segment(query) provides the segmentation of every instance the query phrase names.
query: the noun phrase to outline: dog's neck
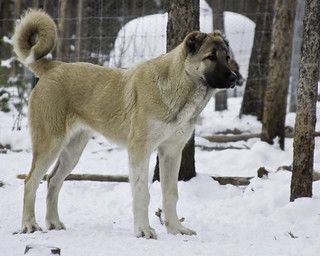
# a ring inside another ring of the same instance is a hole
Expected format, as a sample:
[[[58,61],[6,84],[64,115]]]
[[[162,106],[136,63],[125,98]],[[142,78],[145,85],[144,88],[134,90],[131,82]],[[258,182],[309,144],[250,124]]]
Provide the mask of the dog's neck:
[[[189,121],[194,123],[201,112],[206,105],[213,94],[213,90],[205,86],[199,81],[194,81],[185,69],[184,62],[185,58],[183,50],[178,48],[184,46],[180,45],[169,53],[163,56],[162,62],[164,63],[165,71],[160,76],[158,86],[161,98],[163,102],[172,112],[168,115],[168,119],[177,122]],[[178,63],[183,63],[183,65],[178,65]]]

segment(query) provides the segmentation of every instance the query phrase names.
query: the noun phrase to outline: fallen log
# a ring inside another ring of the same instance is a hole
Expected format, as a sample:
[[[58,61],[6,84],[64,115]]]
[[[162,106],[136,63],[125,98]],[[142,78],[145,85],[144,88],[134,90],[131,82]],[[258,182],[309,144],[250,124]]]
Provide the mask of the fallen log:
[[[87,181],[108,182],[129,182],[129,180],[128,176],[124,175],[108,175],[88,174],[69,174],[65,180],[70,181]],[[217,176],[209,176],[213,179],[220,183],[218,184],[224,185],[229,184],[237,186],[244,186],[250,184],[249,180],[254,177],[239,177]],[[24,179],[28,176],[24,174],[18,174],[17,177],[19,179]],[[47,180],[47,175],[45,175],[43,179],[43,180]]]
[[[89,174],[71,174],[67,176],[65,180],[72,181],[88,181],[107,182],[129,182],[129,179],[127,175],[107,175]],[[19,179],[24,179],[28,176],[24,174],[18,174],[17,177]],[[45,175],[43,178],[43,180],[47,180],[47,176],[49,175]]]
[[[250,134],[245,134],[227,135],[217,135],[203,136],[203,138],[204,138],[211,142],[222,143],[233,142],[242,141],[246,141],[253,138],[261,138],[261,134],[259,133],[254,133]],[[292,138],[294,137],[294,133],[292,132],[286,132],[285,137],[288,138]],[[320,132],[315,132],[315,136],[320,136]]]
[[[246,150],[251,149],[248,146],[244,145],[243,147],[229,146],[212,146],[198,145],[194,145],[199,148],[201,149],[199,150],[206,151],[213,151],[213,150],[217,151],[221,151],[230,149],[241,150]]]
[[[126,175],[111,175],[89,174],[69,174],[65,180],[70,181],[85,181],[108,182],[129,182],[129,177]],[[250,180],[255,176],[246,177],[228,176],[208,176],[210,177],[221,185],[226,185],[228,184],[236,186],[246,186],[250,184]],[[266,175],[268,177],[268,171],[264,167],[260,167],[257,171],[257,177],[261,178]],[[320,180],[320,172],[313,172],[313,181],[317,181]],[[286,171],[292,171],[290,166],[282,166],[277,169],[277,171],[283,170]],[[24,179],[28,176],[24,174],[18,174],[17,177],[19,179]],[[43,176],[43,180],[47,180],[47,175]]]
[[[226,185],[228,184],[236,186],[246,186],[250,184],[250,180],[255,177],[237,177],[219,176],[211,176],[211,178],[218,182],[221,185]]]
[[[288,165],[290,166],[280,166],[279,169],[278,167],[276,172],[281,171],[285,171],[292,172],[292,165]],[[314,171],[313,172],[313,181],[317,181],[320,180],[320,172]]]
[[[202,137],[204,138],[211,142],[222,143],[233,142],[242,141],[246,141],[253,138],[260,138],[260,134],[256,134],[246,134],[228,135],[216,135],[206,136]]]

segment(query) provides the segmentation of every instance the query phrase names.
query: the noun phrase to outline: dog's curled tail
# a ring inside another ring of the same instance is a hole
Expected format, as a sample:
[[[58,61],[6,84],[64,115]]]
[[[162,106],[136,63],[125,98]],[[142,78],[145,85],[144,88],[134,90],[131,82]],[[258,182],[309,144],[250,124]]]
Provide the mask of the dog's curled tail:
[[[50,53],[55,46],[57,38],[57,29],[56,25],[53,20],[48,14],[41,10],[37,10],[29,9],[24,15],[21,19],[20,23],[16,25],[14,34],[13,38],[13,42],[14,50],[17,55],[19,59],[23,64],[29,68],[38,76],[45,72],[50,66],[50,61],[44,58],[43,57]]]

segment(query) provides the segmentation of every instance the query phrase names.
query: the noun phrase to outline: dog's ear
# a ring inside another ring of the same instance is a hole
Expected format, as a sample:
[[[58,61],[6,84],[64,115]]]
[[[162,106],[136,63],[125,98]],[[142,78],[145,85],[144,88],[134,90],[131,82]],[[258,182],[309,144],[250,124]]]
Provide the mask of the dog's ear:
[[[185,39],[185,44],[187,49],[189,53],[193,53],[192,54],[197,52],[201,46],[203,42],[207,36],[207,34],[199,31],[195,31],[188,34]]]
[[[219,30],[214,30],[212,33],[213,36],[217,36],[221,37],[228,48],[229,48],[229,41],[227,40],[225,35]]]

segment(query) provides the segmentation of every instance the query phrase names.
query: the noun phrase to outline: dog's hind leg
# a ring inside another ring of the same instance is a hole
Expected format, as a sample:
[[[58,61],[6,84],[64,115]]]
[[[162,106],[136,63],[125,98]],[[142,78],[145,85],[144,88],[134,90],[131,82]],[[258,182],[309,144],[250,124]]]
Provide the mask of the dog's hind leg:
[[[178,199],[178,189],[177,187],[178,177],[183,149],[185,144],[178,141],[175,141],[172,137],[172,141],[170,138],[167,142],[162,143],[158,148],[159,163],[160,171],[160,178],[162,193],[163,203],[163,207],[165,218],[165,223],[168,233],[175,234],[191,235],[195,235],[196,232],[183,226],[180,221],[177,214],[176,207]]]
[[[21,233],[31,233],[41,229],[36,222],[35,215],[35,206],[36,192],[41,180],[48,169],[53,162],[56,158],[61,148],[62,142],[63,144],[63,139],[51,139],[49,135],[46,140],[38,143],[33,143],[33,156],[31,170],[29,174],[25,180],[24,192],[23,209],[23,213],[22,226]]]
[[[64,224],[60,221],[58,211],[58,198],[60,190],[63,184],[64,179],[69,175],[78,162],[83,151],[87,143],[90,138],[90,133],[86,131],[81,131],[74,134],[68,143],[61,152],[59,157],[54,168],[50,174],[48,178],[47,206],[46,221],[47,228],[50,230],[54,229],[58,230],[65,229]]]

